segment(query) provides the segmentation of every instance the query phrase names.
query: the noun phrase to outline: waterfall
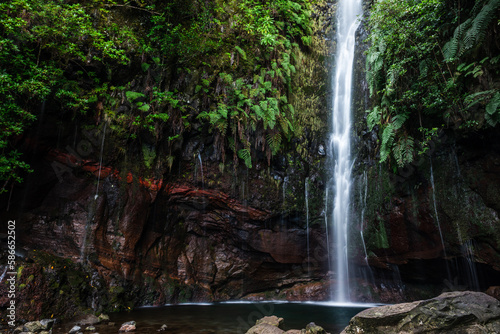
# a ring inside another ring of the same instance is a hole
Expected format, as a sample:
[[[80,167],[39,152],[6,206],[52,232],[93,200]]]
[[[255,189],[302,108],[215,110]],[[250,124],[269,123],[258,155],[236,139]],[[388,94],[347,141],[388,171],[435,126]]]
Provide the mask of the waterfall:
[[[306,216],[306,224],[307,244],[307,254],[308,272],[308,276],[310,276],[310,245],[309,216],[309,189],[308,178],[306,178],[305,181],[305,196]]]
[[[335,65],[335,73],[332,81],[333,87],[333,108],[332,127],[329,145],[329,155],[332,159],[333,178],[330,183],[334,193],[333,206],[333,228],[335,248],[335,260],[334,269],[337,279],[337,285],[333,292],[333,300],[337,302],[344,302],[349,301],[348,248],[348,229],[350,205],[351,175],[352,164],[350,148],[351,124],[351,98],[355,41],[355,33],[360,23],[359,17],[362,13],[362,0],[340,0],[337,12],[337,49]]]
[[[202,188],[204,188],[204,180],[203,169],[203,165],[201,155],[199,151],[197,156],[199,163],[201,175],[201,180]]]
[[[97,199],[98,198],[99,186],[101,175],[102,166],[103,158],[103,154],[105,139],[105,135],[107,123],[105,121],[103,130],[102,139],[100,153],[99,166],[98,179],[96,189],[96,193],[94,197],[94,199]]]

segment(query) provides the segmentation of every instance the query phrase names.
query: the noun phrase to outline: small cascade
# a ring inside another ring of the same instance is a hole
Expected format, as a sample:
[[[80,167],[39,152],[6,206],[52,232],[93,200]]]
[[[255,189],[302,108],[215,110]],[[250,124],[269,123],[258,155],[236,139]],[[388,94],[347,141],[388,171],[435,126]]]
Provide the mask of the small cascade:
[[[368,185],[368,180],[367,171],[365,170],[362,175],[360,181],[359,201],[361,206],[360,215],[360,222],[359,227],[361,240],[363,245],[364,256],[364,260],[366,265],[361,272],[362,276],[366,281],[375,285],[375,280],[373,272],[369,264],[368,258],[368,254],[365,241],[364,234],[364,222],[366,209],[367,205]]]
[[[460,280],[464,285],[458,287],[472,290],[479,291],[480,287],[477,269],[474,259],[474,245],[473,240],[463,240],[464,232],[458,222],[456,224],[457,235],[461,249],[462,259],[456,260],[455,265],[458,275],[454,280],[450,280],[449,282],[455,282],[456,285]],[[455,196],[458,201],[463,202],[464,206],[469,206],[469,202],[461,198],[460,194],[462,193],[460,184],[462,180],[461,176],[461,172],[456,152],[454,149],[451,155],[452,163],[456,167],[456,171],[454,187]]]
[[[104,122],[104,126],[102,135],[102,139],[100,153],[99,166],[98,179],[97,183],[96,192],[94,199],[97,199],[98,197],[99,186],[101,175],[102,166],[103,158],[103,153],[105,140],[105,136],[107,124],[107,122]]]
[[[474,259],[474,246],[473,241],[469,239],[462,244],[461,250],[465,260],[465,278],[466,278],[465,282],[469,290],[480,291],[480,287],[477,270],[476,265]]]
[[[305,196],[306,216],[306,224],[307,244],[307,254],[308,272],[308,276],[310,276],[310,244],[309,215],[309,185],[308,178],[306,178],[305,181]]]
[[[433,204],[435,216],[435,220],[439,231],[441,242],[443,249],[443,253],[445,261],[448,257],[446,251],[445,243],[444,240],[437,210],[436,198],[435,191],[435,187],[433,170],[432,159],[430,159],[430,178],[432,193]],[[446,261],[446,264],[447,276],[450,281],[452,278],[451,272],[448,264]]]
[[[202,188],[204,188],[205,184],[204,180],[203,165],[202,161],[201,154],[202,153],[198,152],[198,156],[197,154],[199,164],[199,168],[201,176],[201,180]]]
[[[328,196],[329,194],[328,187],[325,192],[324,214],[325,229],[326,239],[327,248],[328,262],[330,266],[329,271],[331,272],[332,270],[331,265],[332,261],[330,253],[330,249],[329,234],[330,234],[328,220],[328,206],[329,200]]]
[[[6,265],[5,268],[1,276],[0,277],[0,283],[2,282],[5,277],[5,276],[7,272],[8,267]]]
[[[98,299],[98,288],[100,287],[99,276],[97,271],[93,271],[91,279],[90,284],[93,289],[92,291],[91,300],[91,308],[94,312],[97,311],[99,297]]]

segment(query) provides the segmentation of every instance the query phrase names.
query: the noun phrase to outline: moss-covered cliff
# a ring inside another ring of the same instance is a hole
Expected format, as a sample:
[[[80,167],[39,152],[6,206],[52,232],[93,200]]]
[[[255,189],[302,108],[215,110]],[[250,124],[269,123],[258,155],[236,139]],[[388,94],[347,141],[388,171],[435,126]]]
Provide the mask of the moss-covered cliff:
[[[68,317],[86,308],[103,311],[171,302],[237,299],[264,291],[283,291],[301,284],[316,282],[318,287],[306,295],[290,295],[290,299],[325,298],[329,285],[320,283],[328,269],[326,256],[311,260],[304,249],[326,254],[322,213],[324,153],[320,149],[326,130],[326,60],[329,48],[326,39],[334,6],[320,1],[228,1],[116,2],[16,1],[6,5],[1,18],[6,43],[1,60],[11,87],[2,93],[20,111],[35,118],[30,125],[24,121],[5,138],[4,154],[11,157],[3,169],[2,220],[16,219],[17,248],[25,254],[24,272],[36,278],[37,284],[26,283],[24,273],[17,284],[26,284],[32,294],[48,296],[22,314],[28,319],[51,314]],[[19,122],[20,115],[5,108],[4,119]],[[34,172],[22,172],[26,162]],[[59,280],[50,274],[59,269]]]

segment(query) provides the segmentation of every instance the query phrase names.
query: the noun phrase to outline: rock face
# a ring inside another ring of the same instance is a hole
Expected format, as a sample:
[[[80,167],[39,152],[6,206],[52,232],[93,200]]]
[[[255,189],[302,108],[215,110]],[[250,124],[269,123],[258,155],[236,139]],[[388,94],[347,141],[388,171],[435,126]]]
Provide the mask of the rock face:
[[[208,131],[207,124],[196,117],[210,103],[206,97],[195,93],[195,76],[206,72],[201,68],[194,69],[193,75],[177,75],[177,65],[160,73],[140,71],[142,60],[120,74],[120,82],[130,83],[126,90],[151,92],[150,80],[161,76],[162,89],[179,91],[185,105],[192,109],[188,120],[179,111],[178,120],[184,135],[175,140],[167,138],[181,130],[166,129],[156,138],[146,129],[125,135],[102,113],[74,118],[48,101],[43,115],[32,129],[15,140],[34,171],[9,193],[0,195],[0,220],[16,219],[17,246],[21,250],[42,252],[80,265],[63,279],[44,284],[42,280],[46,271],[54,270],[49,263],[25,269],[21,280],[33,275],[37,284],[27,285],[25,295],[20,295],[29,305],[28,289],[40,296],[50,295],[59,300],[77,297],[75,303],[99,311],[123,310],[137,306],[193,301],[206,301],[242,298],[256,292],[290,289],[299,284],[303,292],[292,297],[296,300],[322,299],[327,292],[302,288],[309,283],[317,285],[327,276],[328,258],[322,216],[322,162],[325,156],[317,152],[321,142],[317,135],[327,127],[319,121],[305,129],[301,138],[290,145],[297,148],[271,159],[259,151],[252,169],[248,171],[236,155],[217,149],[219,137]],[[315,13],[318,33],[314,38],[318,47],[301,50],[297,75],[302,93],[293,97],[298,107],[316,115],[326,116],[324,102],[308,97],[316,94],[326,72],[322,61],[326,48],[319,13]],[[112,112],[123,116],[133,107],[126,98],[119,98]],[[65,317],[72,317],[77,310],[61,303],[56,312],[66,312]],[[44,311],[41,302],[25,316],[36,318]],[[309,226],[306,226],[305,181],[309,184],[308,200]],[[323,11],[333,10],[334,6],[322,1]],[[265,144],[266,136],[259,134],[256,139]],[[39,256],[30,253],[29,260],[36,262]],[[0,296],[0,308],[9,300]],[[73,293],[79,288],[83,289],[81,295]],[[308,258],[307,244],[311,251]]]
[[[467,291],[465,292],[454,292],[444,293],[433,299],[402,304],[384,306],[368,309],[356,315],[342,333],[346,334],[369,333],[375,334],[418,333],[500,333],[500,302],[484,293]]]

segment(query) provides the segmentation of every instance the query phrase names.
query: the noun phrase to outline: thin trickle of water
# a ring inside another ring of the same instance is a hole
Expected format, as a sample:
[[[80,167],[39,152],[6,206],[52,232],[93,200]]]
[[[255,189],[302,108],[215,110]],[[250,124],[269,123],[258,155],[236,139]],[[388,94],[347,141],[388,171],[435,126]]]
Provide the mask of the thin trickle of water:
[[[329,233],[330,233],[329,229],[328,218],[328,206],[329,200],[328,196],[329,194],[328,187],[325,192],[324,214],[324,218],[326,235],[327,252],[328,258],[328,263],[331,264],[332,258],[331,260],[330,250]]]
[[[367,205],[368,183],[368,177],[366,169],[361,176],[359,191],[359,202],[361,206],[360,215],[359,229],[360,233],[361,241],[363,245],[365,267],[360,269],[361,275],[366,282],[370,283],[375,287],[375,278],[372,270],[369,264],[368,258],[368,254],[365,240],[364,235],[364,222],[366,209]]]
[[[430,159],[430,179],[432,190],[432,194],[433,204],[435,216],[435,220],[439,231],[441,242],[443,249],[443,255],[445,260],[447,261],[448,256],[447,255],[446,249],[443,236],[438,214],[437,209],[435,190],[434,176],[433,171],[432,159]],[[450,268],[447,262],[446,262],[446,266],[447,276],[448,280],[452,281],[452,276]]]
[[[433,204],[435,216],[435,218],[439,232],[441,241],[443,248],[444,257],[447,258],[446,249],[444,241],[441,227],[437,210],[436,198],[435,193],[435,187],[433,169],[432,160],[430,160],[430,179],[432,191]]]
[[[200,152],[198,152],[198,161],[199,161],[201,177],[202,187],[204,187],[204,182],[203,165],[202,160]]]
[[[336,251],[335,268],[337,279],[337,285],[332,297],[337,302],[346,302],[350,300],[349,288],[348,249],[348,231],[350,204],[351,176],[352,165],[350,147],[351,125],[351,101],[355,40],[355,33],[360,23],[359,17],[362,13],[362,0],[340,0],[337,12],[337,50],[335,66],[336,70],[333,79],[333,106],[332,129],[329,146],[329,155],[333,160],[330,166],[334,171],[330,187],[334,190],[333,213],[332,218],[334,229]]]
[[[103,151],[104,147],[105,137],[107,122],[105,122],[104,125],[102,137],[101,148],[100,153],[98,179],[97,183],[96,192],[94,199],[97,199],[98,197],[99,186],[101,174],[103,158]]]
[[[466,265],[467,265],[465,274],[466,276],[466,282],[470,290],[480,291],[480,286],[478,277],[477,270],[474,260],[474,252],[473,241],[469,239],[463,243],[462,248],[462,253],[466,261]]]
[[[0,277],[0,283],[2,282],[5,277],[5,276],[7,272],[8,267],[6,266],[1,276]]]
[[[365,239],[364,238],[364,220],[367,203],[368,184],[367,179],[367,173],[365,170],[362,176],[360,191],[360,202],[362,206],[361,210],[360,219],[360,234],[363,245],[365,260],[367,267],[369,267],[368,260],[368,256]]]
[[[310,244],[309,223],[309,185],[308,178],[306,178],[305,181],[305,196],[306,216],[306,224],[307,244],[307,255],[308,271],[308,275],[310,275]]]

